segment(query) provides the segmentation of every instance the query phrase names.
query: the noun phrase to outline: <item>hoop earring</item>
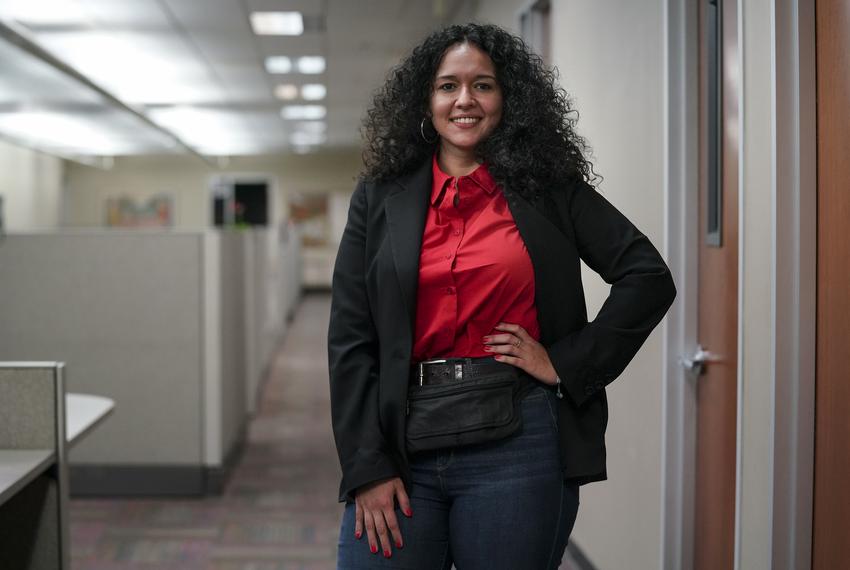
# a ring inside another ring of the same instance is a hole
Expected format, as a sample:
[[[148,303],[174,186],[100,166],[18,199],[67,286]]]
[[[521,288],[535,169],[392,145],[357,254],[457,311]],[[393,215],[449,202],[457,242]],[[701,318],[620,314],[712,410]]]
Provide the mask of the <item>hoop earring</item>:
[[[435,143],[439,138],[439,134],[433,139],[432,140],[428,140],[424,132],[424,126],[425,122],[428,118],[424,116],[420,124],[420,131],[422,138],[426,143],[431,144]]]

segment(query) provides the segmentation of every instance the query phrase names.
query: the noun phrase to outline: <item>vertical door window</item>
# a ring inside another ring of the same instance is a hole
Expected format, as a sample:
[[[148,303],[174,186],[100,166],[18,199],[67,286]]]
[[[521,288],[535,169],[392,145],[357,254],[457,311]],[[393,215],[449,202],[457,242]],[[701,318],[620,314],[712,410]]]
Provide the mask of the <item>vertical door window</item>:
[[[706,131],[707,141],[707,204],[706,245],[721,247],[722,217],[722,194],[721,190],[722,178],[722,87],[722,27],[721,2],[717,0],[707,0],[706,18],[707,76],[707,127]]]
[[[520,29],[521,35],[525,42],[539,55],[548,63],[551,61],[551,37],[550,0],[537,0],[526,6],[528,7],[520,12]]]

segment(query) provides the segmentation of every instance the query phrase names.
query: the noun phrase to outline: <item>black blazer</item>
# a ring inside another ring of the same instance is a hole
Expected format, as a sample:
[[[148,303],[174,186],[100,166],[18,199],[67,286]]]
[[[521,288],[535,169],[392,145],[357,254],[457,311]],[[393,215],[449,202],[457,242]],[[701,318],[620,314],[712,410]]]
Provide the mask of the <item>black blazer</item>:
[[[676,292],[670,271],[657,250],[643,234],[591,186],[583,183],[557,189],[533,203],[509,191],[505,192],[510,209],[531,258],[535,277],[535,298],[541,338],[566,392],[559,406],[559,446],[564,477],[580,484],[607,478],[604,435],[608,417],[605,387],[622,372],[672,303]],[[334,267],[328,345],[333,430],[342,469],[340,500],[353,500],[353,491],[363,484],[398,475],[410,491],[410,472],[405,447],[405,411],[412,352],[420,248],[432,182],[432,166],[429,158],[416,171],[393,182],[375,184],[361,181],[355,189]],[[596,318],[588,324],[580,271],[580,258],[613,287]]]

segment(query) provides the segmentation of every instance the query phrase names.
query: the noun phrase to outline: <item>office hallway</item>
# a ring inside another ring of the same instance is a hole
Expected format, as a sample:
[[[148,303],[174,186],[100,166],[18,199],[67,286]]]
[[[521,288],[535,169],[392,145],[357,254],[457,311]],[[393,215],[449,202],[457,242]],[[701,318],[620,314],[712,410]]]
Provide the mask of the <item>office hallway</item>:
[[[72,568],[76,570],[126,570],[133,569],[182,570],[329,570],[334,569],[339,518],[343,507],[336,501],[339,469],[331,432],[327,382],[326,339],[329,305],[328,295],[314,294],[303,296],[292,324],[276,354],[256,415],[251,421],[245,451],[222,496],[193,499],[72,499],[70,513]],[[561,570],[574,569],[567,553]]]
[[[340,506],[337,500],[339,469],[330,429],[327,377],[326,342],[329,296],[307,294],[297,308],[296,317],[274,359],[256,416],[251,420],[245,450],[222,496],[197,499],[98,499],[72,500],[70,513],[72,566],[74,570],[121,570],[137,568],[164,570],[327,570],[334,567]]]

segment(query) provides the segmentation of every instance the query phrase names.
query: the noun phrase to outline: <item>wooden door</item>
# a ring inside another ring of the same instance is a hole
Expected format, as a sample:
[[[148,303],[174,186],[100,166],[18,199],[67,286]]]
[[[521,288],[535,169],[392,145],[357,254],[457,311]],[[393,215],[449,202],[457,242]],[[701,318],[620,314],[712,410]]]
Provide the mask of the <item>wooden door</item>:
[[[850,567],[850,362],[850,232],[850,162],[847,155],[850,150],[850,4],[845,0],[816,0],[817,87],[817,191],[818,195],[817,316],[815,412],[815,448],[812,568],[827,570]]]
[[[699,233],[698,332],[700,345],[713,356],[697,380],[697,434],[694,539],[694,569],[699,570],[731,570],[734,565],[735,481],[736,469],[738,248],[738,92],[737,0],[701,0],[700,16],[700,216]]]

